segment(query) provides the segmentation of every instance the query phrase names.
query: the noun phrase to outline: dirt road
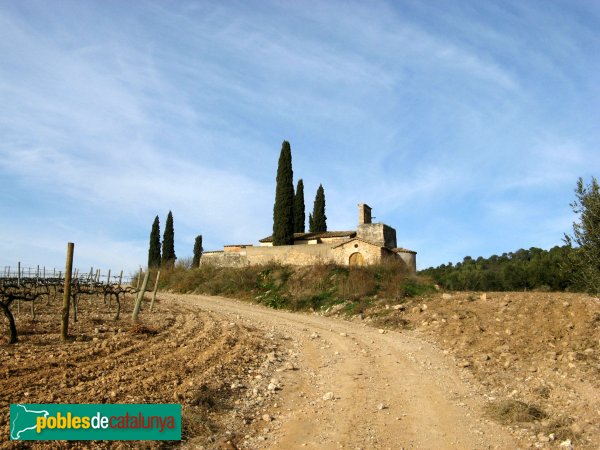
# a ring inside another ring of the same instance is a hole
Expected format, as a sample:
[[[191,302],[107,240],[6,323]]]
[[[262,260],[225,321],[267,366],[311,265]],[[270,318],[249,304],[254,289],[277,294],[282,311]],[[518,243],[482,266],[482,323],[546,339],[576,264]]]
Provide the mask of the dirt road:
[[[180,302],[188,307],[193,305],[213,313],[226,316],[231,321],[249,324],[263,330],[274,331],[287,337],[296,370],[281,371],[278,383],[281,388],[278,402],[269,413],[273,421],[265,431],[264,446],[270,448],[412,449],[480,449],[491,448],[514,449],[520,446],[509,432],[482,417],[484,399],[477,394],[467,372],[457,367],[451,358],[412,332],[387,332],[355,323],[315,315],[284,312],[225,298],[194,295],[163,294],[164,302]]]

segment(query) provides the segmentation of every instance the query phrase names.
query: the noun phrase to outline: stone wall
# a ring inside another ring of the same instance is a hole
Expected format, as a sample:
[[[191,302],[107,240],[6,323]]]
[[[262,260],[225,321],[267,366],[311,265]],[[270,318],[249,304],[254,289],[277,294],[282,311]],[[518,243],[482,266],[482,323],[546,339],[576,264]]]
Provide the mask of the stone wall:
[[[405,252],[401,251],[396,252],[396,253],[404,262],[408,268],[412,273],[416,272],[416,254],[417,253],[408,251]]]
[[[244,249],[248,247],[252,247],[253,246],[249,244],[245,244],[243,245],[225,245],[223,251],[227,253],[231,253],[232,252],[234,253],[243,251]]]
[[[244,253],[214,251],[216,252],[207,252],[203,253],[200,260],[200,264],[203,265],[209,264],[221,267],[240,267],[248,265],[248,261]]]
[[[268,247],[248,247],[246,250],[246,257],[249,264],[267,264],[271,262],[278,262],[283,264],[300,265],[308,265],[333,262],[334,258],[331,245],[318,244],[316,245],[288,245]]]
[[[382,223],[376,223],[374,224],[360,224],[357,229],[357,237],[373,243],[380,246],[390,248],[397,248],[396,235],[396,229]]]
[[[385,260],[395,260],[406,265],[410,271],[416,272],[416,253],[406,250],[391,251],[396,247],[396,230],[382,223],[359,225],[356,239],[325,238],[331,242],[316,244],[307,242],[303,245],[265,246],[250,246],[241,245],[225,247],[225,251],[205,252],[202,256],[200,264],[210,264],[218,266],[235,267],[250,265],[264,265],[274,262],[299,266],[332,263],[340,265],[349,265],[352,257],[352,262],[367,265],[377,264]]]
[[[240,267],[246,265],[262,265],[277,262],[284,264],[299,265],[308,265],[332,263],[348,266],[351,254],[360,253],[365,264],[369,265],[378,263],[390,252],[375,245],[358,240],[353,240],[341,245],[335,246],[325,244],[311,245],[291,245],[267,247],[249,247],[242,249],[239,253],[229,252],[207,252],[202,255],[201,264],[210,264],[218,266]]]
[[[342,265],[349,265],[351,255],[355,253],[359,253],[362,255],[362,259],[365,265],[370,265],[379,263],[382,259],[382,253],[383,249],[381,247],[367,243],[357,239],[354,239],[335,248],[334,249],[336,263]]]

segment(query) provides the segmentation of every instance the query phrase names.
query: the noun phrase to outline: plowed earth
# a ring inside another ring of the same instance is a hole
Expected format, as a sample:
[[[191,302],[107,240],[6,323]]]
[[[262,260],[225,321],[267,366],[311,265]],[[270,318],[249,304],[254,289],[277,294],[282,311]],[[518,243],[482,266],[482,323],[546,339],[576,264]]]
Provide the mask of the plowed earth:
[[[36,306],[36,321],[32,322],[28,304],[22,304],[20,313],[16,314],[20,342],[8,346],[4,335],[0,350],[0,448],[140,448],[140,442],[56,442],[38,443],[9,441],[9,403],[181,403],[183,407],[183,440],[189,445],[222,446],[229,440],[243,440],[243,436],[255,434],[256,424],[262,424],[254,406],[263,402],[255,398],[252,403],[238,401],[252,386],[267,382],[278,363],[274,353],[279,347],[275,337],[243,323],[230,321],[195,306],[165,303],[158,300],[153,312],[142,310],[140,325],[131,324],[132,298],[126,301],[120,320],[116,323],[101,298],[92,297],[80,301],[78,322],[70,324],[70,333],[75,339],[68,343],[60,343],[60,316],[58,303],[54,301],[48,306],[44,300]],[[180,444],[178,442],[145,442],[141,448],[162,448]],[[231,386],[237,380],[245,381],[244,388]]]

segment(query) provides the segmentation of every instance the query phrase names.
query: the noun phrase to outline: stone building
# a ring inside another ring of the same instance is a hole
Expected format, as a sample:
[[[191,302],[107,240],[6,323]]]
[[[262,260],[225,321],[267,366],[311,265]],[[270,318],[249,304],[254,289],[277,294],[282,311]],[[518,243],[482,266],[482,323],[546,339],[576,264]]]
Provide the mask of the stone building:
[[[395,261],[406,266],[412,272],[416,272],[416,252],[397,247],[396,229],[382,223],[372,223],[371,208],[362,202],[359,206],[359,223],[357,229],[352,231],[332,231],[312,233],[294,233],[294,245],[273,246],[272,236],[260,239],[258,247],[250,244],[236,245],[226,245],[222,251],[212,251],[204,252],[201,259],[201,264],[212,264],[222,266],[239,266],[259,264],[266,264],[272,262],[295,265],[308,265],[324,263],[334,263],[340,265],[367,265],[380,263],[386,261]]]

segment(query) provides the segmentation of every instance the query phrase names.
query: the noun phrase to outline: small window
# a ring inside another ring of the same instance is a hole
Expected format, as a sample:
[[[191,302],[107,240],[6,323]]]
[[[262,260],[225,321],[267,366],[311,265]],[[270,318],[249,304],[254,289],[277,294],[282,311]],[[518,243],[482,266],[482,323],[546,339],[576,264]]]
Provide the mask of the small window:
[[[355,243],[354,246],[354,248],[358,248],[358,244]]]

